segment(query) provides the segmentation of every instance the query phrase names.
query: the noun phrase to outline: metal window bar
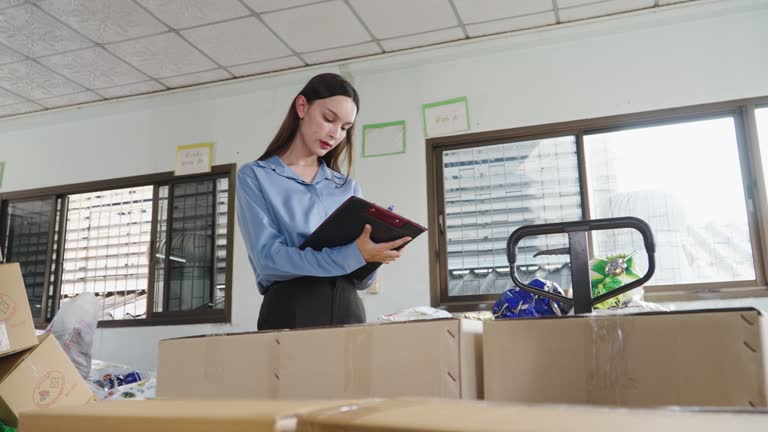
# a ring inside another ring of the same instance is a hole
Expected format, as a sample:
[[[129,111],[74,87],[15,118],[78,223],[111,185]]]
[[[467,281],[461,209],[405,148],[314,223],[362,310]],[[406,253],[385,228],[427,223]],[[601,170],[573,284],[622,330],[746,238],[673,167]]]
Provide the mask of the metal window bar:
[[[85,292],[93,292],[102,302],[100,320],[107,320],[144,318],[146,313],[148,264],[146,255],[150,240],[151,222],[143,215],[152,213],[153,186],[138,187],[71,195],[69,199],[60,291],[62,304],[76,295]]]

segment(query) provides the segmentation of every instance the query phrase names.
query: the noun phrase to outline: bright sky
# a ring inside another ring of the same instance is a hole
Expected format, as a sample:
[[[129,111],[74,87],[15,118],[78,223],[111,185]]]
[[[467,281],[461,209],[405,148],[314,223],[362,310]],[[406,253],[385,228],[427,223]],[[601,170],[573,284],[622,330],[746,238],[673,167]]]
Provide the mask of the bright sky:
[[[628,192],[648,190],[661,191],[671,194],[682,204],[690,224],[722,224],[734,222],[747,224],[746,210],[737,147],[734,120],[730,117],[725,118],[643,128],[585,136],[585,146],[591,182],[604,163],[615,173],[617,192]],[[763,113],[764,124],[768,114]]]

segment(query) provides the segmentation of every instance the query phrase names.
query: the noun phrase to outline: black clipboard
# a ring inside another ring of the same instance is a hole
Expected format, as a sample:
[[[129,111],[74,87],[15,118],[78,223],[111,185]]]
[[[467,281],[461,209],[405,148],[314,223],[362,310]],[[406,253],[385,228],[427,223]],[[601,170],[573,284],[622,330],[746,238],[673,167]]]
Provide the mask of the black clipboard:
[[[323,249],[343,246],[354,242],[363,231],[366,224],[371,225],[371,240],[376,243],[389,242],[405,237],[415,238],[428,229],[395,213],[356,196],[352,196],[345,201],[314,231],[309,235],[298,248],[303,249],[309,248],[319,251]],[[382,263],[368,263],[346,276],[360,280],[371,275]]]

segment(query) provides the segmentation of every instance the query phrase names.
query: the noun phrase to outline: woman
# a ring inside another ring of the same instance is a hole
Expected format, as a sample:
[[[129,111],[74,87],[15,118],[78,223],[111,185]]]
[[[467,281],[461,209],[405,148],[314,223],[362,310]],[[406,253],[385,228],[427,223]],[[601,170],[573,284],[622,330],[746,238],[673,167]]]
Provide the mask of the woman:
[[[370,240],[371,227],[367,226],[356,241],[345,246],[318,251],[298,248],[305,238],[342,203],[351,195],[360,196],[362,191],[355,181],[340,173],[339,163],[344,155],[348,174],[352,166],[354,122],[359,108],[359,97],[353,86],[339,75],[327,73],[314,76],[294,99],[280,128],[264,153],[258,160],[245,165],[238,171],[237,186],[238,219],[259,290],[264,296],[258,320],[258,330],[293,328],[361,323],[365,322],[365,310],[357,291],[368,287],[376,274],[369,275],[365,280],[355,280],[347,275],[368,262],[390,263],[401,256],[402,250],[394,250],[412,239],[406,237],[392,242],[376,244]]]

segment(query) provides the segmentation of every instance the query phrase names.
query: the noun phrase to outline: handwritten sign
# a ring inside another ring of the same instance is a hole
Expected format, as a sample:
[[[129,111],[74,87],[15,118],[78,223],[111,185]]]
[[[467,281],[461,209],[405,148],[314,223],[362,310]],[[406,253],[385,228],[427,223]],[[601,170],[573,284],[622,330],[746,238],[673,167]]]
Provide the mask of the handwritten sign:
[[[183,145],[177,147],[175,175],[184,175],[208,172],[211,170],[213,151],[213,143],[199,143],[197,144]]]
[[[405,153],[406,144],[405,137],[405,120],[376,124],[367,124],[363,126],[363,157],[368,157],[381,156]]]
[[[456,132],[465,131],[470,129],[470,124],[468,104],[466,96],[454,99],[426,104],[423,105],[424,128],[426,138],[444,135]]]

